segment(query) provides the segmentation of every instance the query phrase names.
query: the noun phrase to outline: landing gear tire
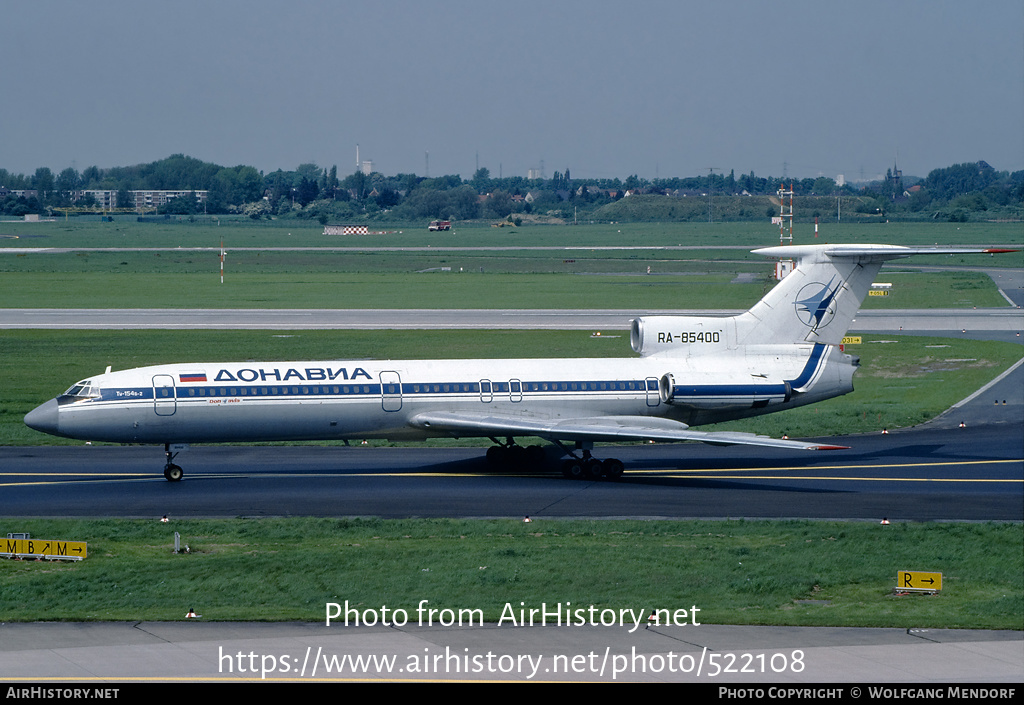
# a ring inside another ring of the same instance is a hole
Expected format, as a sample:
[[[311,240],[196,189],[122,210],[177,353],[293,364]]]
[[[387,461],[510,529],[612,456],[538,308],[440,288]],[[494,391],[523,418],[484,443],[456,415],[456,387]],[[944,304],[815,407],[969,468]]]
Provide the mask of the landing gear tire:
[[[487,463],[497,469],[518,471],[543,464],[545,460],[545,452],[542,446],[536,445],[524,447],[511,442],[507,444],[497,444],[488,448],[486,455]]]
[[[495,445],[488,448],[486,455],[486,458],[489,464],[494,467],[502,467],[506,465],[508,461],[508,455],[506,447]]]
[[[526,449],[524,447],[517,445],[513,445],[506,448],[507,456],[507,463],[510,469],[515,470],[521,469],[524,464],[527,453]]]
[[[603,461],[603,474],[606,479],[614,481],[620,479],[624,471],[624,465],[619,459],[610,458]]]
[[[562,470],[563,476],[568,479],[583,479],[585,475],[584,463],[578,459],[570,458],[563,463]]]
[[[173,464],[168,464],[164,470],[164,475],[167,480],[173,482],[177,482],[181,480],[183,476],[183,471],[181,467]]]
[[[539,445],[532,445],[527,447],[526,448],[526,462],[532,466],[541,466],[545,461],[545,452],[543,447]]]
[[[562,474],[566,479],[587,480],[598,480],[603,479],[611,481],[618,481],[624,473],[624,464],[618,459],[610,458],[603,461],[593,458],[587,458],[581,459],[571,458],[564,461],[562,468]]]

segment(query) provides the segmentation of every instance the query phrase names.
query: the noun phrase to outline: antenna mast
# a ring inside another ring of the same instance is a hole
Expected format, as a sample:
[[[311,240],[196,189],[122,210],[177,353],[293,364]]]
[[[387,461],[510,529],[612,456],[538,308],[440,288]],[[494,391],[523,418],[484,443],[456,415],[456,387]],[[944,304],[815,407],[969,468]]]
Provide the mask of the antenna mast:
[[[792,231],[793,221],[793,187],[791,183],[788,192],[782,184],[777,192],[780,198],[780,245],[789,245],[793,244],[793,235]],[[789,196],[788,212],[786,206],[785,197]],[[788,220],[788,236],[786,233]]]
[[[778,193],[780,200],[780,214],[777,219],[780,226],[780,245],[793,245],[792,227],[793,223],[793,187],[791,183],[789,190],[785,190],[785,186],[781,184]],[[775,278],[780,281],[793,271],[794,263],[793,259],[780,259],[776,264]],[[789,196],[788,211],[785,200],[785,196]],[[787,221],[788,223],[788,235],[787,232]]]

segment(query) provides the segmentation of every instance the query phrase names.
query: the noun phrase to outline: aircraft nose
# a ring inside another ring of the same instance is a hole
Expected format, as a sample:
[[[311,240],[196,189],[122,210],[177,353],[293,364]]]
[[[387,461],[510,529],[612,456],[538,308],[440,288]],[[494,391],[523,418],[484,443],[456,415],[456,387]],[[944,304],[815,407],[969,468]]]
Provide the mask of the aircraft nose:
[[[37,407],[31,411],[25,416],[24,421],[26,425],[35,430],[55,435],[58,434],[58,404],[56,399],[52,399],[47,402]]]

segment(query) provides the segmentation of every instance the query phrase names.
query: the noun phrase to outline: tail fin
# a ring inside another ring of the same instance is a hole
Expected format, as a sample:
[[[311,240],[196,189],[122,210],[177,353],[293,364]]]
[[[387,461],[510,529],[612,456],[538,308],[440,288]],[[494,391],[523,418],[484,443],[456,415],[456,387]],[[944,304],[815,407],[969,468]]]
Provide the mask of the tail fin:
[[[815,245],[811,246],[783,246],[758,249],[754,253],[776,258],[795,260],[795,266],[792,272],[747,312],[737,317],[737,344],[763,344],[805,342],[838,345],[849,328],[876,275],[885,261],[921,254],[993,253],[1005,250],[948,248],[910,248],[888,245]]]
[[[1014,252],[1018,250],[943,248],[911,248],[888,245],[816,245],[812,246],[781,246],[753,250],[757,254],[796,261],[793,271],[748,311],[734,317],[646,316],[631,321],[631,346],[640,355],[686,356],[716,354],[748,345],[807,344],[840,345],[875,277],[885,261],[921,254],[956,254]]]

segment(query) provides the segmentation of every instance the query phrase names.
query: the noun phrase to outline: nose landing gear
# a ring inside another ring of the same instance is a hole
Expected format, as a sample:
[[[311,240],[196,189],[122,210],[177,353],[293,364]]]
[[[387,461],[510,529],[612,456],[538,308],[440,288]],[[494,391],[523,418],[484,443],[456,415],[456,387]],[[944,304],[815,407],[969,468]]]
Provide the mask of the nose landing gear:
[[[167,480],[173,482],[179,482],[183,477],[183,469],[179,466],[171,462],[177,454],[176,452],[172,453],[169,443],[165,443],[165,451],[166,463],[164,467],[164,475]]]

